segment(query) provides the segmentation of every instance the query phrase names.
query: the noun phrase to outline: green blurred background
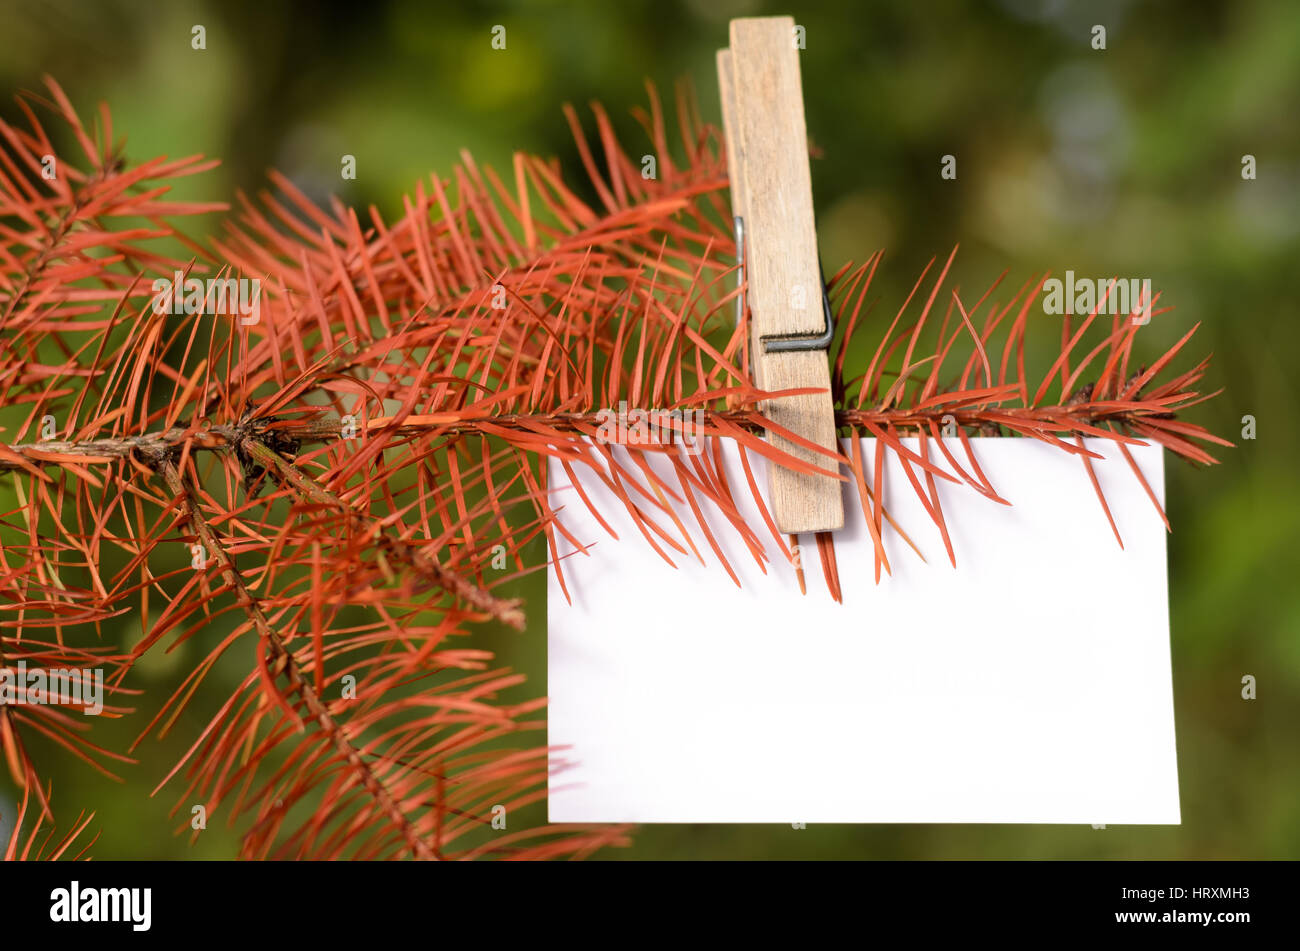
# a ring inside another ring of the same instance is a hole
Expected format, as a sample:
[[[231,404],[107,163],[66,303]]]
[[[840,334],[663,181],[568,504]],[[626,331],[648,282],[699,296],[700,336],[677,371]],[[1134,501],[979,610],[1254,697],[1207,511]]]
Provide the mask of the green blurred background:
[[[219,170],[179,184],[181,197],[230,200],[238,187],[254,193],[274,165],[311,193],[397,214],[402,193],[433,169],[447,174],[462,147],[501,170],[516,149],[559,158],[572,185],[584,179],[560,106],[600,99],[614,116],[630,153],[644,141],[627,110],[646,103],[643,82],[652,79],[669,100],[676,79],[692,82],[707,120],[719,121],[713,58],[734,15],[791,14],[807,30],[802,65],[822,254],[828,270],[886,247],[874,295],[891,314],[927,260],[961,242],[955,278],[964,288],[984,287],[1006,268],[1013,287],[1040,272],[1148,276],[1175,311],[1145,331],[1150,354],[1202,321],[1184,362],[1214,351],[1207,388],[1226,391],[1191,417],[1238,444],[1207,470],[1175,461],[1168,476],[1173,657],[1183,821],[1179,827],[943,826],[646,826],[617,858],[1300,858],[1300,638],[1294,538],[1300,525],[1293,366],[1300,340],[1293,282],[1300,241],[1300,3],[1257,0],[1152,3],[1027,0],[811,4],[708,0],[430,4],[414,0],[329,5],[258,2],[0,2],[0,6],[0,92],[36,89],[44,72],[56,76],[83,114],[106,99],[131,160],[199,152],[224,159]],[[103,830],[96,857],[229,857],[237,849],[231,832],[215,820],[193,848],[167,815],[176,794],[147,795],[194,735],[197,719],[167,742],[143,744],[123,786],[88,777],[64,755],[42,756],[53,768],[57,807],[95,806]],[[481,640],[540,685],[545,677],[544,584],[538,574],[519,583],[534,622],[523,636],[488,630]],[[182,651],[148,657],[137,686],[166,686],[194,655]],[[134,736],[159,702],[155,696],[128,725],[103,724],[102,741]],[[341,181],[338,162],[345,152],[358,156],[357,180]],[[957,156],[957,181],[939,178],[944,154]],[[1240,698],[1244,674],[1258,677],[1258,700]],[[192,25],[207,27],[207,50],[191,50]],[[1107,49],[1091,49],[1092,24],[1107,26]],[[489,45],[496,24],[508,28],[505,52]],[[1240,439],[1246,414],[1257,418],[1257,439]],[[1241,178],[1246,153],[1257,158],[1257,180]],[[7,811],[14,791],[0,783],[0,811]]]

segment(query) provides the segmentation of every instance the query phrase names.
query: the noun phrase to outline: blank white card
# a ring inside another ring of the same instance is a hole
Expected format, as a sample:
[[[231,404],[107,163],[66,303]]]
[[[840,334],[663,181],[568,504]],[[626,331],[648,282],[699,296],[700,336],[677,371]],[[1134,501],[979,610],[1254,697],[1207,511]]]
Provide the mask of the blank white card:
[[[997,504],[967,487],[936,481],[958,564],[951,567],[940,537],[891,452],[885,467],[886,507],[927,558],[925,563],[890,529],[884,537],[893,572],[874,584],[873,548],[856,491],[845,485],[846,526],[834,536],[844,603],[828,596],[813,537],[801,538],[808,595],[801,595],[793,569],[769,540],[769,571],[762,573],[730,524],[710,511],[710,526],[743,583],[738,589],[710,550],[688,507],[680,512],[707,564],[678,556],[672,568],[652,550],[623,508],[593,477],[583,487],[620,537],[616,542],[600,527],[556,463],[549,468],[551,499],[571,534],[594,547],[562,561],[573,604],[567,603],[551,567],[548,592],[550,816],[552,822],[945,822],[1176,824],[1180,822],[1167,601],[1165,528],[1144,490],[1111,441],[1087,440],[1106,460],[1093,463],[1124,541],[1119,548],[1080,459],[1025,437],[971,440],[982,469],[1011,507]],[[728,481],[759,536],[768,534],[749,495],[735,442],[724,442]],[[1163,504],[1163,460],[1159,447],[1131,449],[1149,484]],[[766,461],[750,452],[756,482],[766,487]],[[863,439],[863,459],[874,460],[875,440]],[[557,533],[562,557],[574,549]]]

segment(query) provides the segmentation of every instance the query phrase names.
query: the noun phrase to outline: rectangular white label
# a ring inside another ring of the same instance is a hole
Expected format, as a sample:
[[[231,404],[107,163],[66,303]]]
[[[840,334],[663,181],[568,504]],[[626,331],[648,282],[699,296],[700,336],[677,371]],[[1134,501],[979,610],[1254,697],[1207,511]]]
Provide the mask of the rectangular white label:
[[[1009,508],[960,485],[937,483],[958,563],[952,568],[939,535],[891,451],[886,464],[886,508],[928,558],[924,564],[887,525],[885,538],[893,573],[874,584],[873,548],[856,491],[845,486],[846,527],[834,536],[844,603],[829,597],[813,537],[800,538],[809,594],[803,595],[750,498],[735,442],[724,442],[728,482],[772,560],[763,574],[729,522],[701,504],[743,585],[738,589],[718,562],[686,505],[680,512],[707,564],[678,556],[672,568],[651,549],[623,507],[594,477],[583,488],[621,538],[611,539],[573,490],[560,464],[550,466],[551,499],[570,533],[593,548],[563,560],[572,605],[566,602],[551,568],[548,594],[549,742],[555,748],[548,809],[553,822],[952,822],[1174,824],[1180,822],[1168,623],[1165,528],[1145,492],[1112,442],[1091,438],[1086,445],[1107,458],[1093,463],[1126,545],[1118,546],[1080,459],[1028,438],[972,439],[980,465]],[[1155,446],[1130,450],[1163,505],[1163,452]],[[766,462],[751,451],[756,482],[766,489]],[[876,440],[863,439],[863,456],[870,474]],[[669,466],[656,459],[655,469],[671,479]],[[573,549],[557,535],[562,556]]]

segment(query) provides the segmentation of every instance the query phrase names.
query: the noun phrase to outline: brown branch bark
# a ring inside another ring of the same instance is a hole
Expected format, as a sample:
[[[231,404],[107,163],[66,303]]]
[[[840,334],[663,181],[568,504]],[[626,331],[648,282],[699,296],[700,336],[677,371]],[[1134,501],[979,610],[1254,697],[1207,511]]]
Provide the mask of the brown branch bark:
[[[336,421],[295,424],[277,421],[273,430],[255,422],[241,427],[221,425],[202,430],[176,428],[158,433],[77,441],[55,441],[0,445],[0,472],[22,470],[24,466],[14,455],[35,466],[107,462],[126,457],[136,450],[146,457],[165,455],[189,442],[191,451],[226,451],[236,448],[244,439],[270,433],[304,443],[321,443],[341,439],[341,425]],[[941,405],[924,409],[846,410],[836,411],[836,427],[860,430],[872,425],[879,427],[914,428],[952,416],[958,428],[979,429],[988,425],[990,416],[1015,418],[1061,432],[1071,431],[1071,423],[1094,426],[1107,422],[1129,425],[1142,419],[1175,417],[1160,406],[1148,410],[1107,410],[1104,403],[1026,408],[982,409],[950,409]],[[595,412],[457,417],[449,413],[439,414],[436,421],[370,427],[370,431],[389,430],[402,439],[433,434],[452,436],[509,430],[536,435],[538,426],[569,434],[581,434],[599,426],[603,418]],[[764,428],[759,414],[754,410],[703,411],[704,423],[719,422],[759,432]]]

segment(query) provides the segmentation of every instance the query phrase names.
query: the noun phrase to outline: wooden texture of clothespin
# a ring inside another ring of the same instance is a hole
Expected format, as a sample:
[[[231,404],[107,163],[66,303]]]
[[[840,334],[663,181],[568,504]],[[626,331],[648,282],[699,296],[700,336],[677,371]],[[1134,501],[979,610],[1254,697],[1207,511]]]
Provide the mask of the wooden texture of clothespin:
[[[823,311],[824,287],[817,248],[800,71],[793,18],[787,17],[733,19],[730,25],[730,48],[718,51],[717,61],[734,214],[744,222],[739,228],[751,316],[751,362],[758,385],[766,391],[816,387],[824,392],[764,401],[759,409],[774,423],[826,449],[838,450],[827,350],[830,321],[829,307]],[[775,465],[771,467],[771,509],[779,531],[792,534],[840,529],[844,520],[840,482],[830,476],[803,473]],[[768,434],[770,444],[825,469],[833,469],[835,461],[778,435]]]

